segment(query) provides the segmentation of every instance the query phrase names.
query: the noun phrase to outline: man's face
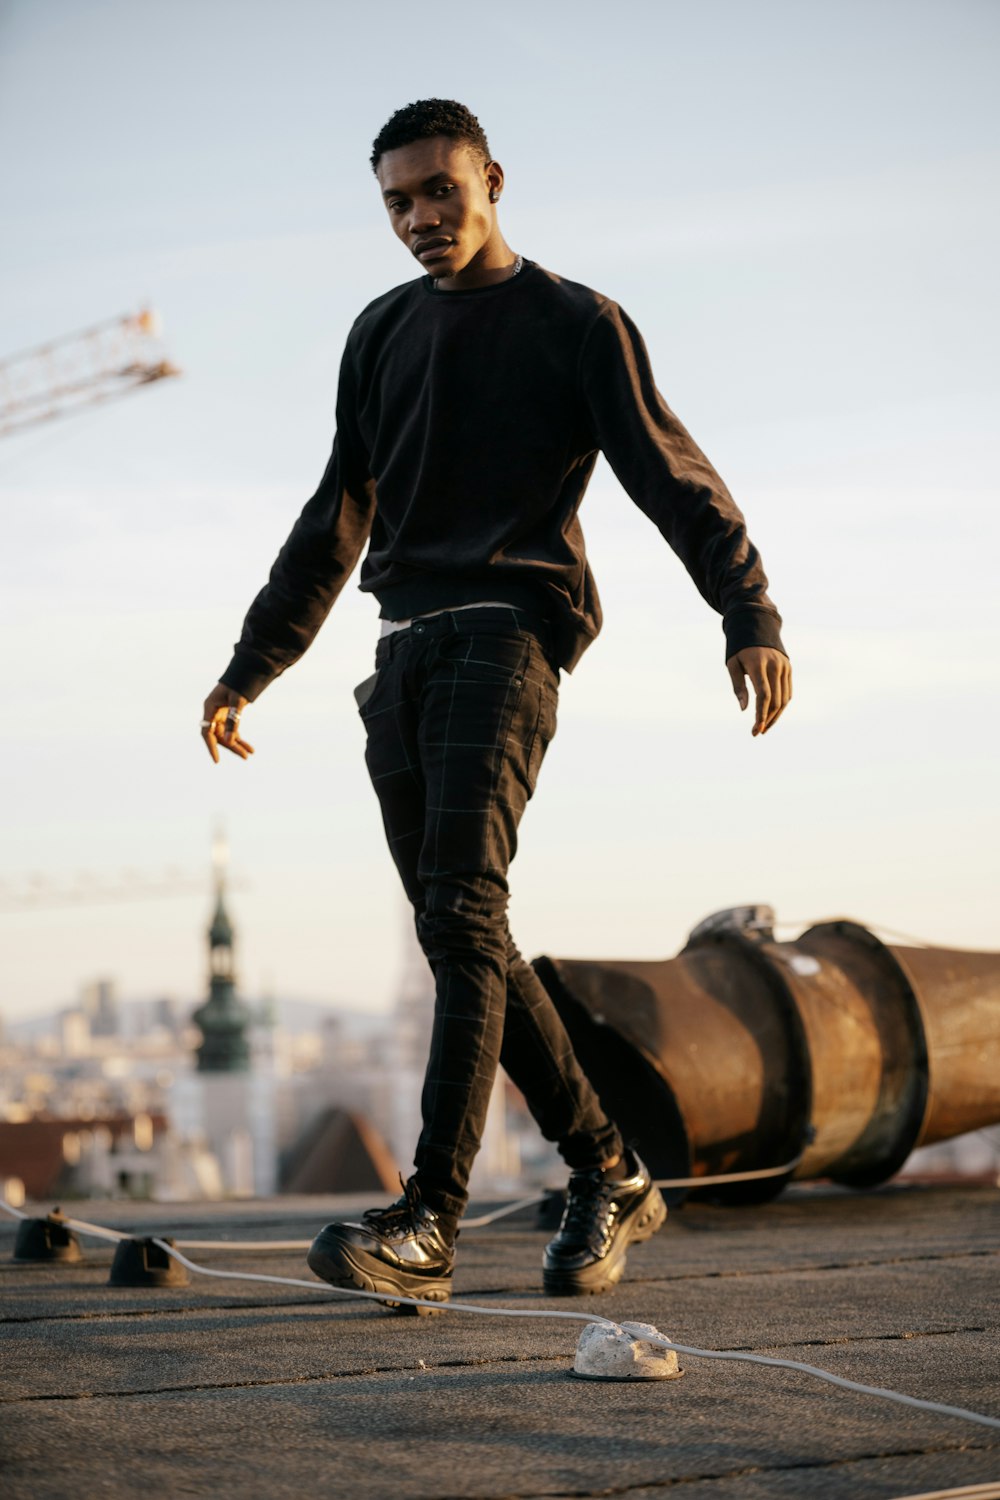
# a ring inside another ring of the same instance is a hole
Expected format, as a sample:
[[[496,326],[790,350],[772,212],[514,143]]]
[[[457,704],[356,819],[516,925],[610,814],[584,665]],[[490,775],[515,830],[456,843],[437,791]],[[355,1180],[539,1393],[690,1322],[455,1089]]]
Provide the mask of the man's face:
[[[489,259],[490,241],[500,237],[490,193],[499,191],[504,177],[497,163],[485,164],[473,156],[468,147],[445,136],[437,136],[386,152],[379,161],[376,173],[394,233],[433,278],[452,277]]]

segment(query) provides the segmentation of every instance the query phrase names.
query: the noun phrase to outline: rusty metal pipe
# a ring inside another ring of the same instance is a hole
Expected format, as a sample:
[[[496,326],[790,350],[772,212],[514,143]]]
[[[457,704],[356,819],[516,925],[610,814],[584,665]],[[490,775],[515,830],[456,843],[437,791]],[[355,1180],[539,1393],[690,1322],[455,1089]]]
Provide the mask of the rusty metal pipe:
[[[848,1186],[870,1187],[894,1175],[915,1147],[1000,1122],[1000,954],[888,946],[862,924],[844,919],[815,925],[793,942],[775,942],[770,908],[750,907],[717,914],[697,926],[679,956],[666,961],[586,961],[540,958],[535,965],[557,1005],[578,1053],[607,1107],[659,1176],[708,1175],[773,1166],[801,1155],[795,1178],[829,1177]],[[789,1178],[713,1191],[729,1201],[761,1201],[780,1192]]]

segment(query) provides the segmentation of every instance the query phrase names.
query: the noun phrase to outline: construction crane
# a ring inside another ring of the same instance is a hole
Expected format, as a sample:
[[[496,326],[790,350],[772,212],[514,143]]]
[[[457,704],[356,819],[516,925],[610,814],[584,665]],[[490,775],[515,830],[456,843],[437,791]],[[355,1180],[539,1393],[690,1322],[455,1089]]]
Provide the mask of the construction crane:
[[[205,893],[204,876],[170,865],[159,871],[125,869],[112,876],[102,877],[91,871],[78,871],[73,880],[36,871],[15,877],[0,877],[0,915],[57,907],[99,905]],[[250,888],[245,879],[232,879],[229,874],[229,844],[224,828],[218,827],[212,837],[212,868],[214,890],[246,890]]]
[[[80,872],[73,881],[54,879],[38,872],[13,879],[0,879],[0,915],[50,908],[98,905],[204,893],[205,879],[172,869],[157,873],[128,869],[114,877],[103,879],[89,872]]]
[[[69,415],[85,407],[110,400],[182,372],[165,358],[159,344],[161,323],[156,311],[146,307],[137,313],[123,315],[0,361],[0,437],[42,422]]]

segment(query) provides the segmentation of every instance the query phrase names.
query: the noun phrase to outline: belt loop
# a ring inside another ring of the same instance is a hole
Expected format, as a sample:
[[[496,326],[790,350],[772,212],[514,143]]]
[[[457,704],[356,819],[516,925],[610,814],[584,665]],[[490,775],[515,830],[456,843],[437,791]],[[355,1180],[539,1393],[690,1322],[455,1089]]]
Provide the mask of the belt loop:
[[[380,638],[377,642],[375,657],[376,667],[380,667],[392,661],[397,651],[403,643],[401,638],[403,633],[401,632]]]

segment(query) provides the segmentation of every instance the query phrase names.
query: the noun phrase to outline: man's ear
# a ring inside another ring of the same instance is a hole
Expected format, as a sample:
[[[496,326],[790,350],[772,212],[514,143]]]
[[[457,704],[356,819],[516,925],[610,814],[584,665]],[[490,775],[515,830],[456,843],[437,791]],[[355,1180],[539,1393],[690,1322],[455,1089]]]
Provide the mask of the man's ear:
[[[504,176],[503,169],[497,161],[491,161],[485,164],[484,176],[488,194],[491,203],[498,203],[504,183]]]

